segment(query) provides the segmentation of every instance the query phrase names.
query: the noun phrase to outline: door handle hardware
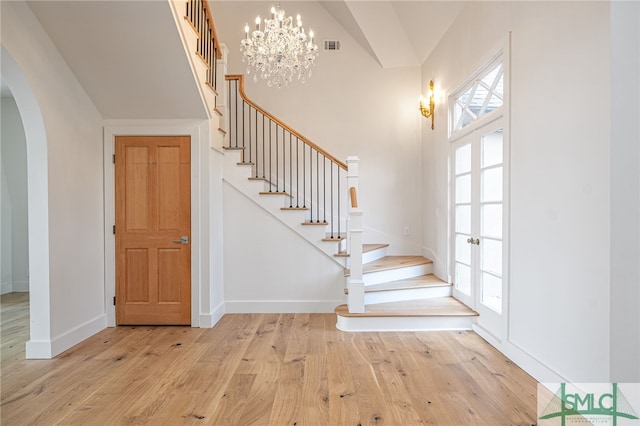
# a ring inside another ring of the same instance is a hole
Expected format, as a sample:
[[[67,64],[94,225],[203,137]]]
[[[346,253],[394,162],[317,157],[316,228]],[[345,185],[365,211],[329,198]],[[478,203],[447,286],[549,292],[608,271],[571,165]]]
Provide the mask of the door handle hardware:
[[[480,241],[479,239],[469,238],[467,239],[467,243],[476,245],[480,245]]]
[[[187,236],[180,236],[182,237],[178,240],[172,240],[173,243],[187,245],[189,244],[189,237]]]

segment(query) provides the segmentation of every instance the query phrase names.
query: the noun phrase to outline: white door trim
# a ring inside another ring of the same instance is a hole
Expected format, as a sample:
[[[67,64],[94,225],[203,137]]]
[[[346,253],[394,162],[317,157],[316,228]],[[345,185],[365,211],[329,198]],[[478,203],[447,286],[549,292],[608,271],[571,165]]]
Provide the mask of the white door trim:
[[[208,285],[208,277],[201,273],[203,256],[208,252],[208,240],[201,237],[201,221],[208,215],[200,210],[209,204],[201,199],[202,166],[200,162],[202,147],[208,152],[208,142],[201,137],[200,123],[174,125],[104,126],[104,203],[105,207],[104,216],[105,254],[105,309],[107,316],[107,327],[115,327],[115,307],[113,303],[115,295],[115,236],[112,229],[115,224],[115,173],[113,161],[113,156],[115,152],[115,137],[123,135],[151,135],[155,136],[172,135],[187,135],[191,137],[191,233],[192,237],[191,258],[191,327],[200,327],[200,290],[203,286]]]
[[[450,180],[449,197],[450,201],[449,214],[449,243],[450,251],[449,274],[455,282],[455,157],[456,149],[460,142],[469,143],[472,147],[472,168],[471,174],[477,183],[480,177],[479,145],[480,141],[483,136],[499,129],[503,129],[503,195],[502,254],[502,310],[500,314],[495,313],[496,318],[488,307],[482,306],[480,299],[480,290],[477,286],[479,277],[475,275],[478,271],[472,270],[472,283],[470,295],[468,296],[453,287],[453,295],[480,313],[477,326],[485,328],[486,332],[492,334],[497,341],[501,341],[505,338],[508,324],[508,287],[509,283],[508,266],[509,216],[509,179],[509,143],[508,124],[505,116],[500,115],[467,133],[450,141],[449,160]],[[472,263],[478,264],[480,260],[477,251],[472,250]],[[480,205],[480,199],[472,199],[472,204]],[[479,224],[475,222],[476,234],[479,234]],[[472,215],[472,219],[478,220],[477,216]]]

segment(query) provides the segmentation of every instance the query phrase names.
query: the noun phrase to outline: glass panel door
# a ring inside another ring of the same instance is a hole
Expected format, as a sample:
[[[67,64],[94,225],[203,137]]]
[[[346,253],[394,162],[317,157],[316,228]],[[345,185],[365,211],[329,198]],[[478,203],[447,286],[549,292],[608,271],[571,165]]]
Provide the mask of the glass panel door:
[[[481,162],[480,166],[481,180],[480,221],[481,225],[480,234],[480,249],[481,253],[480,276],[480,303],[500,314],[502,310],[502,269],[503,187],[503,130],[499,129],[485,135],[481,139]]]
[[[501,335],[501,315],[503,311],[503,268],[504,162],[503,158],[504,150],[503,131],[500,119],[489,124],[453,142],[452,165],[452,243],[453,247],[452,264],[454,288],[453,295],[461,301],[476,310],[480,315],[477,323],[497,336]]]
[[[471,138],[463,138],[455,144],[454,153],[454,197],[454,280],[454,296],[467,305],[473,305],[472,272],[473,261],[470,241],[472,236],[473,223],[472,210],[472,193],[476,192],[472,187],[472,153],[472,147]]]

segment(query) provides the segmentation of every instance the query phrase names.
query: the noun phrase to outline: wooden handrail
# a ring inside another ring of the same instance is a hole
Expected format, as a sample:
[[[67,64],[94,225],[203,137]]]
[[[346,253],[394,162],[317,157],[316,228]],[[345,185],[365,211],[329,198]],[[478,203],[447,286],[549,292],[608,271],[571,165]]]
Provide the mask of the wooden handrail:
[[[226,80],[239,80],[238,89],[243,100],[266,117],[275,122],[283,128],[295,136],[304,143],[316,150],[341,168],[347,171],[347,164],[341,161],[331,154],[311,141],[288,125],[269,113],[249,99],[246,95],[244,89],[244,74],[232,74],[224,76]]]
[[[216,30],[212,14],[209,0],[203,0],[203,8],[204,8],[207,20],[210,22],[210,26],[212,33],[212,38],[215,44],[216,56],[217,59],[222,59],[222,52],[220,48],[219,41]]]
[[[355,187],[350,187],[351,207],[354,208],[358,208],[357,193],[357,191]]]

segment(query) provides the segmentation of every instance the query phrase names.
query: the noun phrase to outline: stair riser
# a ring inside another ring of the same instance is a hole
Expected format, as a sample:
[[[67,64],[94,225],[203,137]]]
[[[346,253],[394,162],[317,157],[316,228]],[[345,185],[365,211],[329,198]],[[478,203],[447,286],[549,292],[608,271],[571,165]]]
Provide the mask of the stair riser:
[[[422,265],[412,266],[394,269],[367,273],[363,274],[363,280],[366,285],[370,285],[405,279],[417,277],[423,275],[432,273],[433,265],[430,263]]]
[[[362,260],[363,258],[363,264],[369,263],[382,258],[386,256],[387,248],[388,247],[383,247],[378,249],[370,251],[366,253],[363,253]]]
[[[365,293],[365,304],[369,305],[390,302],[406,301],[423,299],[441,297],[448,297],[452,295],[452,289],[450,285],[444,285],[442,286],[437,286],[412,289],[403,289]]]
[[[460,330],[471,330],[473,325],[476,321],[477,317],[471,316],[410,317],[343,317],[338,314],[336,327],[340,330],[351,332],[382,332],[387,331],[391,332],[412,331],[437,331]]]

